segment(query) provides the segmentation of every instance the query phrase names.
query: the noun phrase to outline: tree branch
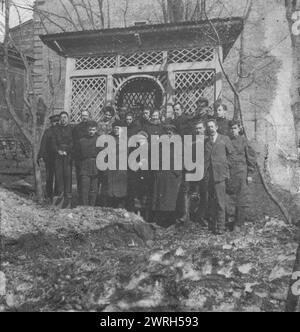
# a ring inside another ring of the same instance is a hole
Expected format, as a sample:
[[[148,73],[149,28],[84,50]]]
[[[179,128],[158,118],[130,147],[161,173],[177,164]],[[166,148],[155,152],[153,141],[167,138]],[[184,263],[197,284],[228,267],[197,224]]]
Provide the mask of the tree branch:
[[[103,1],[105,0],[98,0],[99,13],[101,24],[102,29],[104,29],[105,25],[105,22],[103,8]]]
[[[77,16],[77,18],[78,22],[81,27],[82,30],[85,30],[83,23],[81,19],[81,17],[79,11],[78,11],[76,3],[75,4],[74,0],[69,0],[69,1]]]

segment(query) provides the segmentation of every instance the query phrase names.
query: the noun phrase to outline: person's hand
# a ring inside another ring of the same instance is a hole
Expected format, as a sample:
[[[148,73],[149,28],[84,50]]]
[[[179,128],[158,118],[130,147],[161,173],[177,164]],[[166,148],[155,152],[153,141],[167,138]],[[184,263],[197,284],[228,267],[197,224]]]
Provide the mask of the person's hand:
[[[247,180],[248,185],[252,184],[253,182],[253,178],[249,176],[248,175]]]

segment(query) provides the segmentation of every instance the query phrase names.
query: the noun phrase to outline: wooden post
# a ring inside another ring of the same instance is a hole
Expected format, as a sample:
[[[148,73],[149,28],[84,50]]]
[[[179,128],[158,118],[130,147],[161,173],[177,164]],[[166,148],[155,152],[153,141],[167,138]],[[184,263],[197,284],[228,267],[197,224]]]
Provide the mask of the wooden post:
[[[108,102],[112,103],[113,106],[114,104],[114,92],[113,79],[113,75],[108,75],[107,78],[107,83],[106,96],[106,100],[107,104]]]
[[[166,100],[167,106],[167,118],[172,117],[173,115],[173,105],[175,101],[175,73],[176,72],[168,70],[168,75],[167,92],[167,102]]]
[[[71,113],[71,109],[72,91],[72,80],[71,78],[72,74],[75,70],[75,61],[77,61],[73,58],[67,58],[66,65],[66,72],[65,89],[65,93],[64,110],[70,114]]]

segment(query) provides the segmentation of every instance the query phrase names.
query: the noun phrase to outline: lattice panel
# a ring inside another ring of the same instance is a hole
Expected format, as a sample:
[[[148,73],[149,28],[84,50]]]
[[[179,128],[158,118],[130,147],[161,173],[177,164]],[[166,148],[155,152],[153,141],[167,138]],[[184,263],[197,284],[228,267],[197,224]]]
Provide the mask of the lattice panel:
[[[130,109],[134,106],[133,105],[141,104],[148,107],[153,108],[155,108],[155,93],[154,91],[152,92],[142,92],[124,93],[123,98],[123,105]]]
[[[163,52],[156,52],[152,51],[154,52],[134,53],[136,54],[125,55],[121,55],[120,58],[120,67],[144,66],[151,65],[161,65],[163,62]]]
[[[173,50],[168,53],[168,63],[174,64],[175,63],[196,62],[209,62],[213,60],[214,58],[214,49],[212,48],[201,48],[199,49],[189,49]]]
[[[195,71],[175,72],[175,101],[181,103],[186,113],[193,114],[196,109],[196,103],[200,97],[204,97],[209,100],[210,104],[214,103],[215,95],[215,70],[203,70],[199,71]]]
[[[75,66],[76,70],[88,70],[99,69],[112,68],[116,67],[117,62],[116,61],[116,56],[103,56],[99,57],[83,57],[76,59]]]
[[[115,75],[113,78],[113,88],[114,94],[120,86],[125,80],[128,76],[129,75]]]
[[[79,78],[72,78],[72,88],[71,111],[71,122],[80,122],[80,113],[83,108],[87,108],[90,112],[92,117],[95,121],[99,121],[101,118],[101,111],[105,104],[106,98],[107,81],[106,77],[83,77]]]

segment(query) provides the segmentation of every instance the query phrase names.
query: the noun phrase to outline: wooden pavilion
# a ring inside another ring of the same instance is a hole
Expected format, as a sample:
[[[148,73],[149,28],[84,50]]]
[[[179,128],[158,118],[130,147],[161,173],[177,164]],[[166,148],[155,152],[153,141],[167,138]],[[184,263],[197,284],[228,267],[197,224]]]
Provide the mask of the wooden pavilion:
[[[96,120],[100,120],[102,107],[111,101],[118,108],[124,106],[130,109],[135,109],[136,105],[141,104],[153,108],[162,109],[171,115],[173,102],[181,102],[186,112],[193,113],[196,107],[197,100],[201,97],[206,97],[212,103],[222,95],[222,73],[219,59],[224,60],[243,29],[243,18],[229,18],[227,19],[215,19],[211,21],[187,22],[172,24],[146,25],[123,28],[61,33],[40,36],[43,42],[58,54],[67,59],[65,97],[65,108],[71,115],[72,121],[78,122],[81,108],[88,108]]]

